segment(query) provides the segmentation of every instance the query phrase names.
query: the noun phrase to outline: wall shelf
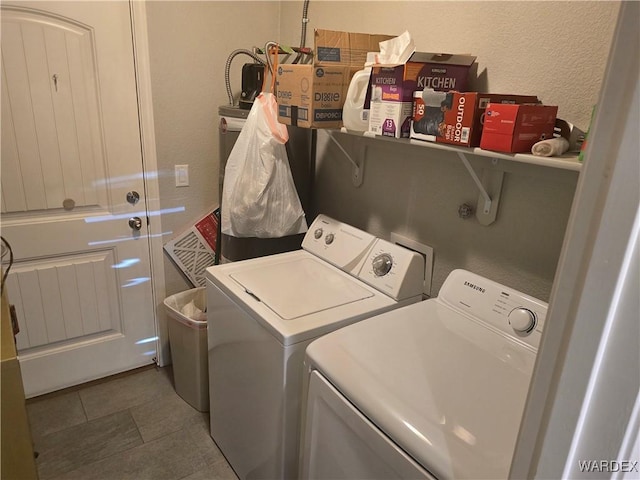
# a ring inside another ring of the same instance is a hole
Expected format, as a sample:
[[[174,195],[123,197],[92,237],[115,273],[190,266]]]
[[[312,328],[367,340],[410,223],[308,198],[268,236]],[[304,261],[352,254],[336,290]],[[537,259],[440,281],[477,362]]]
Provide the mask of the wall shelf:
[[[504,170],[498,165],[500,160],[504,160],[572,171],[581,171],[582,165],[577,156],[567,155],[556,157],[543,157],[530,154],[508,154],[475,148],[468,148],[411,139],[399,139],[360,132],[350,131],[343,127],[339,132],[345,134],[373,140],[379,140],[420,147],[456,153],[478,188],[479,194],[477,206],[475,213],[478,220],[482,225],[489,225],[495,221],[501,193]],[[352,166],[352,182],[355,188],[362,185],[366,152],[366,147],[358,148],[356,160],[347,152],[334,136],[334,130],[326,130],[327,135],[339,148]],[[492,166],[484,170],[482,180],[477,174],[468,160],[467,156],[475,156],[492,158]]]
[[[511,154],[484,150],[477,147],[473,148],[460,147],[444,144],[404,138],[400,139],[382,136],[376,136],[372,134],[352,131],[343,128],[339,131],[342,133],[378,140],[395,142],[400,144],[409,145],[413,145],[423,148],[427,148],[483,157],[507,160],[523,163],[573,171],[580,171],[583,165],[578,159],[577,155],[568,154],[558,157],[544,157],[521,153]]]

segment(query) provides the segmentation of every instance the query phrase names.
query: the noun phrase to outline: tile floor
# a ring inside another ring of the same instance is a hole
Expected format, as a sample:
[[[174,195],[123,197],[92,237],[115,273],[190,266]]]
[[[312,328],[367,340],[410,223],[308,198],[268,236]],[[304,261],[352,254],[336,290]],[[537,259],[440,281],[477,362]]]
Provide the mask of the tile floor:
[[[196,410],[178,396],[173,388],[171,369],[151,366],[99,381],[28,400],[27,407],[35,448],[38,453],[37,464],[40,480],[56,479],[135,480],[238,480],[209,434],[209,415]]]

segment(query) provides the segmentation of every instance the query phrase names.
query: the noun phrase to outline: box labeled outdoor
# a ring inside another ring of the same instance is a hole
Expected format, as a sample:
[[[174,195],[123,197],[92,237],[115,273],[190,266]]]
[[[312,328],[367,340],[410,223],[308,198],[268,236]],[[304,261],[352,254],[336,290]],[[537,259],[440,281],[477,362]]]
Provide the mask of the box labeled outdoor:
[[[342,124],[342,109],[351,74],[350,66],[324,66],[289,64],[283,64],[278,67],[276,90],[276,95],[278,106],[278,119],[280,123],[307,128],[340,128]]]
[[[513,153],[530,152],[533,145],[539,141],[552,138],[557,114],[557,106],[538,105],[526,104],[521,105],[489,103],[486,109],[483,129],[480,146],[482,149]]]
[[[509,95],[471,92],[437,92],[431,89],[414,92],[414,99],[410,137],[417,139],[440,143],[444,143],[467,147],[478,147],[480,143],[486,107],[489,103],[516,104],[530,103],[534,104],[540,102],[536,96]]]

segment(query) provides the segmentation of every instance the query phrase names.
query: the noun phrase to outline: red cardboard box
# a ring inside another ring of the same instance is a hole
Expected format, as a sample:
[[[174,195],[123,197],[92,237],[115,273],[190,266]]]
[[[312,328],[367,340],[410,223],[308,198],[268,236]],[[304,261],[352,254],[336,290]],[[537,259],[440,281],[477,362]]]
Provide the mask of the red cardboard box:
[[[486,108],[484,125],[480,145],[482,149],[511,153],[526,152],[530,153],[533,145],[540,140],[552,138],[557,114],[557,106],[535,105],[528,104],[520,105],[498,104],[490,103]]]
[[[486,106],[490,103],[519,104],[540,102],[536,96],[528,96],[493,94],[470,92],[436,92],[432,90],[414,92],[413,119],[411,126],[411,138],[468,147],[475,147],[480,145],[481,136]]]

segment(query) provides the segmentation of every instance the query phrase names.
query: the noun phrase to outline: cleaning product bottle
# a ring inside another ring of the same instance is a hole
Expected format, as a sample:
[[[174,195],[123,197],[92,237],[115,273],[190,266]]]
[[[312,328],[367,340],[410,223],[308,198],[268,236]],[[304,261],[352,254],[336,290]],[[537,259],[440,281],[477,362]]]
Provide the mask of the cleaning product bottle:
[[[343,125],[348,130],[363,132],[368,130],[369,122],[369,109],[365,109],[365,100],[371,73],[371,67],[365,67],[364,69],[356,72],[353,76],[349,85],[343,109]]]

